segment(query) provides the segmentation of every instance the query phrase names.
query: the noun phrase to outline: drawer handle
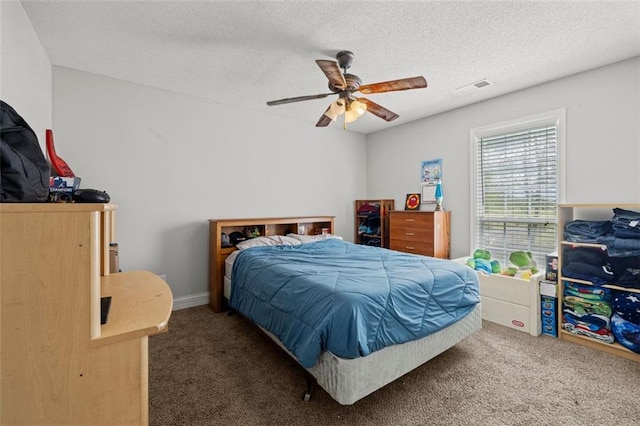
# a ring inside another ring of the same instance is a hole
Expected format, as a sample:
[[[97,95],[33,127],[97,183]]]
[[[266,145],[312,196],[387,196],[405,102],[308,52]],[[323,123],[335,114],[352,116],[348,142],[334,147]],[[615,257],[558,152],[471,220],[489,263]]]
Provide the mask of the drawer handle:
[[[404,219],[408,222],[415,222],[415,219]]]
[[[406,234],[405,232],[405,235],[409,236],[413,236],[416,234],[411,232],[407,232]]]
[[[404,247],[409,250],[415,250],[415,247],[409,246]]]

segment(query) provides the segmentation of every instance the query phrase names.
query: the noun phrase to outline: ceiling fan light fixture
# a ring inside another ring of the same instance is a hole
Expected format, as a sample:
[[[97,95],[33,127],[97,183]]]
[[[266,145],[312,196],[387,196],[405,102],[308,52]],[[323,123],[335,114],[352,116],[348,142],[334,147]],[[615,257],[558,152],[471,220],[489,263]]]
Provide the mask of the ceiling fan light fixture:
[[[343,114],[345,111],[345,105],[343,100],[339,99],[333,102],[332,102],[327,110],[324,114],[324,115],[328,117],[332,120],[335,121],[339,115]]]
[[[358,119],[359,117],[360,116],[356,113],[355,109],[351,108],[351,109],[346,110],[344,115],[345,123],[349,123],[354,121]]]
[[[330,106],[330,110],[337,115],[342,115],[345,111],[345,103],[343,99],[339,99],[333,102],[332,102]]]
[[[352,111],[354,111],[357,116],[361,116],[366,112],[367,106],[365,103],[360,102],[356,100],[352,101],[350,106]]]
[[[338,95],[339,99],[331,103],[317,122],[315,127],[326,127],[340,115],[345,114],[344,123],[352,122],[356,120],[366,112],[384,120],[390,122],[398,118],[397,114],[366,98],[357,98],[353,96],[355,92],[371,94],[400,91],[411,89],[426,88],[427,84],[425,77],[418,76],[363,85],[361,80],[357,75],[346,73],[351,66],[354,55],[352,51],[341,51],[336,56],[337,61],[321,59],[315,61],[328,80],[328,86],[331,93],[322,93],[315,95],[299,96],[266,102],[268,106],[272,106],[324,98],[331,95]],[[480,81],[476,87],[483,86]]]

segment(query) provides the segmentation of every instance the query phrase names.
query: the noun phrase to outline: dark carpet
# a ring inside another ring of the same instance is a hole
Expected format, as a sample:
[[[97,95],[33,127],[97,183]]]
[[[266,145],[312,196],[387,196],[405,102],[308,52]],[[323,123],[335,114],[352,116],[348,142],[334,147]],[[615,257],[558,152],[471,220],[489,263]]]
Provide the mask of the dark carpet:
[[[350,406],[341,406],[316,384],[311,400],[305,403],[302,398],[306,383],[302,369],[244,317],[215,314],[207,305],[173,312],[169,324],[169,332],[149,338],[149,416],[151,425],[549,425],[640,425],[640,364],[599,351],[546,336],[536,337],[485,321],[482,330],[415,370]]]

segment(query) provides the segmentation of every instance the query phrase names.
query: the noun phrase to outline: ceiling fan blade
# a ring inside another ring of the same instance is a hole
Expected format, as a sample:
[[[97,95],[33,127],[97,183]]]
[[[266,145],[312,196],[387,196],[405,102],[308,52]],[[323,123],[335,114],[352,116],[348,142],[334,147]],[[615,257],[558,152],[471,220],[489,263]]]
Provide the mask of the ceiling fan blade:
[[[420,76],[414,77],[377,83],[360,86],[358,90],[362,93],[366,94],[387,92],[421,88],[427,87],[427,83],[424,77]]]
[[[323,114],[316,124],[316,127],[325,127],[329,125],[331,123],[332,119],[323,113]],[[327,108],[327,110],[325,112],[329,111],[330,108]]]
[[[322,94],[303,96],[290,98],[280,99],[281,100],[268,101],[267,104],[268,106],[272,106],[290,103],[309,100],[319,99],[324,98],[330,95],[332,95],[335,93],[325,93],[327,94]]]
[[[332,86],[337,87],[343,89],[347,87],[347,84],[343,75],[339,67],[337,62],[329,60],[316,60],[316,62],[328,79]]]
[[[399,117],[399,115],[365,98],[358,98],[357,100],[367,105],[367,111],[389,122],[394,120]]]

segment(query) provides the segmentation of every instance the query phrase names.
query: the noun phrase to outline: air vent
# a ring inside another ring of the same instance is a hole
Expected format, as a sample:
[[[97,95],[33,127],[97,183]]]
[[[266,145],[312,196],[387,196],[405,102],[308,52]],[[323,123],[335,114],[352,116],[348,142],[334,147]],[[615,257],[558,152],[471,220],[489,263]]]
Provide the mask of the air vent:
[[[485,87],[492,85],[494,83],[486,79],[483,79],[473,83],[459,88],[456,90],[462,93],[478,90]]]

